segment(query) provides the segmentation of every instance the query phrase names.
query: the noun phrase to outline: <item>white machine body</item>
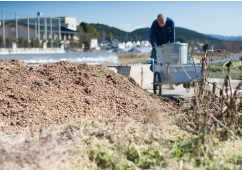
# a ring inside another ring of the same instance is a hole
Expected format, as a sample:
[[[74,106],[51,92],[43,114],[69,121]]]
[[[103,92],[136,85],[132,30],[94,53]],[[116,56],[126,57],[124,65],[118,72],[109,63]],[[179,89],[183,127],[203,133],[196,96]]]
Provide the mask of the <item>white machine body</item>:
[[[198,64],[187,64],[187,52],[188,44],[184,43],[172,43],[170,44],[165,44],[161,46],[157,46],[156,48],[156,52],[157,62],[154,66],[154,73],[159,71],[161,78],[162,84],[170,83],[173,84],[189,84],[192,80],[198,80],[198,82],[202,82],[202,73],[201,68],[202,66]]]
[[[158,63],[164,63],[177,64],[179,61],[182,64],[187,64],[187,52],[188,44],[184,43],[172,43],[170,44],[165,44],[161,46],[157,46],[156,49],[157,64]]]

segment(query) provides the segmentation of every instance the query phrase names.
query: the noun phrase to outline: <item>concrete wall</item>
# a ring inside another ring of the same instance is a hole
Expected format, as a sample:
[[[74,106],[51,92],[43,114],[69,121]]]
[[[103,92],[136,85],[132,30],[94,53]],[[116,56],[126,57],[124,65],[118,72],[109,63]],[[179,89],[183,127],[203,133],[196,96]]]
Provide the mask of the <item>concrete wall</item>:
[[[65,53],[64,49],[62,48],[51,48],[53,49],[49,48],[44,49],[42,48],[0,48],[0,55],[9,54],[37,54],[52,53]]]
[[[108,66],[108,68],[109,68],[115,72],[128,77],[129,76],[133,78],[137,83],[142,86],[151,84],[153,81],[153,72],[151,72],[149,68],[150,66],[150,64],[140,64],[140,65],[122,66]]]

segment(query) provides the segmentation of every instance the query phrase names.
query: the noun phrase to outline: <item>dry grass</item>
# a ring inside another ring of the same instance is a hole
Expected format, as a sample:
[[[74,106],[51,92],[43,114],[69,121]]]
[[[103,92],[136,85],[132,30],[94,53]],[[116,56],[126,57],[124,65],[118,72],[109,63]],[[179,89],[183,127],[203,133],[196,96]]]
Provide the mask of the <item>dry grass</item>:
[[[0,160],[0,169],[100,169],[97,165],[99,160],[90,158],[92,154],[97,154],[102,151],[106,153],[111,162],[115,162],[115,166],[123,169],[123,165],[133,169],[139,169],[134,163],[126,159],[127,151],[131,146],[135,146],[135,147],[139,153],[141,148],[149,149],[147,148],[153,149],[157,146],[160,150],[160,154],[165,157],[167,152],[171,152],[165,142],[181,136],[186,132],[180,130],[175,126],[170,123],[164,114],[157,113],[157,110],[151,108],[149,114],[145,117],[119,117],[92,119],[88,118],[79,122],[73,122],[68,124],[52,126],[45,130],[39,129],[30,129],[21,134],[12,134],[8,135],[2,133],[0,137],[0,153],[2,156]],[[107,159],[107,166],[110,165]],[[112,158],[110,154],[115,155]],[[168,166],[173,166],[172,164]]]
[[[136,53],[132,54],[117,54],[119,58],[119,63],[122,64],[133,64],[142,63],[146,62],[146,59],[150,58],[151,54],[149,53]]]

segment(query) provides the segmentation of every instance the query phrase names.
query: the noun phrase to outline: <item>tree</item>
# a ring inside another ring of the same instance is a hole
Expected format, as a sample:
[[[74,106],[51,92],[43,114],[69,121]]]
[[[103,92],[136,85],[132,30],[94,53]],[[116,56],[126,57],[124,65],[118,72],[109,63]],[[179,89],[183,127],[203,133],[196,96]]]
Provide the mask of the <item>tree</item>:
[[[3,38],[0,34],[0,47],[3,47],[4,43]]]
[[[109,41],[110,41],[116,38],[111,34],[113,33],[109,32],[110,33],[106,34],[105,39]]]
[[[206,43],[205,45],[204,43],[203,50],[205,53],[208,49],[209,51],[210,45]]]
[[[178,41],[182,43],[187,43],[188,42],[186,38],[187,37],[181,36],[179,36],[175,38],[177,42]]]
[[[78,27],[77,25],[77,30],[81,32],[87,33],[89,34],[91,38],[98,38],[96,39],[101,40],[101,36],[99,32],[97,31],[95,27],[91,25],[84,22],[82,22]]]
[[[219,48],[222,49],[227,50],[225,51],[231,52],[238,53],[242,51],[242,41],[227,41],[223,40],[219,45]]]
[[[90,44],[91,40],[91,38],[89,34],[87,33],[82,33],[79,37],[79,43],[80,45],[84,44],[85,45],[85,49],[89,49]]]

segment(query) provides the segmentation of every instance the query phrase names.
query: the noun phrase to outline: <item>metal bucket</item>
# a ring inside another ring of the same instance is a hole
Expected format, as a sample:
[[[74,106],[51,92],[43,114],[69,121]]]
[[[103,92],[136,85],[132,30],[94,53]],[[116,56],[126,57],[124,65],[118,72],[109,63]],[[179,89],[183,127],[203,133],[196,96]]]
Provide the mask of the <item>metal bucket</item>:
[[[182,64],[187,64],[187,52],[188,44],[186,43],[172,43],[170,44],[163,44],[162,46],[158,46],[156,47],[156,51],[157,63],[164,63],[177,64],[179,61]]]

